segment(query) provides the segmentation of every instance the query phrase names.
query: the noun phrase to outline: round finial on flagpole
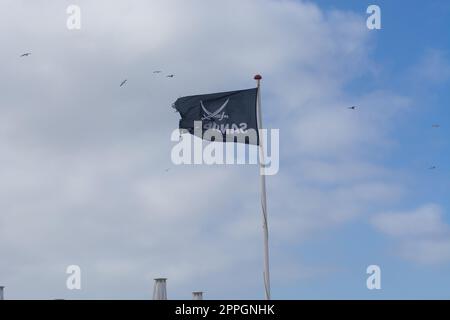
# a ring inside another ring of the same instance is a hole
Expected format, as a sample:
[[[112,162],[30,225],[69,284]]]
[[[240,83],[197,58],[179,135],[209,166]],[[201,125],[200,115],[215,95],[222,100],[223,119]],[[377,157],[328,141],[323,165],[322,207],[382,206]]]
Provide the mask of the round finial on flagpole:
[[[262,79],[262,76],[259,74],[258,74],[254,76],[254,80],[258,80],[258,81]]]

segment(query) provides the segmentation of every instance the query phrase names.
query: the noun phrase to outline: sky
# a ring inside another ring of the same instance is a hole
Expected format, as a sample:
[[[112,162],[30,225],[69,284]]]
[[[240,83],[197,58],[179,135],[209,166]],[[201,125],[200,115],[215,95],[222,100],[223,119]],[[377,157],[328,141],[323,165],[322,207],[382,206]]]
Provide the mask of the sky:
[[[264,298],[262,237],[258,169],[255,165],[235,166],[174,166],[171,161],[171,134],[178,126],[179,115],[173,112],[172,103],[180,96],[250,88],[254,86],[253,74],[262,73],[262,106],[265,127],[280,129],[280,172],[267,180],[273,299],[450,299],[450,151],[448,138],[450,134],[450,3],[446,0],[422,1],[239,0],[98,1],[0,0],[0,71],[0,285],[4,285],[6,299],[151,299],[154,278],[167,277],[169,299],[190,299],[192,291],[205,291],[205,299],[260,299]],[[66,289],[66,267],[77,264],[81,269],[82,290]],[[381,8],[382,30],[368,30],[366,8],[374,3]],[[81,8],[81,30],[68,30],[66,8],[73,3]],[[368,290],[366,268],[371,265],[380,266],[382,290]],[[18,57],[25,52],[33,53],[28,57]],[[118,87],[127,78],[126,86]]]

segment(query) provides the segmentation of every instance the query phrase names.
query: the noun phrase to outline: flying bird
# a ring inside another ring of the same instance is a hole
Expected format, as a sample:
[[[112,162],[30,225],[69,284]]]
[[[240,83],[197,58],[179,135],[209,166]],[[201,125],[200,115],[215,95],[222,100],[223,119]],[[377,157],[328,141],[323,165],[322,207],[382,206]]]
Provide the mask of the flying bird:
[[[352,110],[356,110],[358,108],[355,106],[350,106],[352,107],[348,107],[348,109]]]
[[[163,73],[162,72],[162,71],[157,70],[157,71],[152,72],[155,74]]]
[[[122,84],[121,82],[120,86],[121,88],[124,84],[125,86],[125,84],[127,81],[127,80],[126,78],[123,82],[122,80]]]
[[[171,74],[172,75],[167,75],[168,78],[174,78],[175,75]]]
[[[430,170],[434,170],[438,168],[436,166],[432,166],[428,169]]]
[[[440,128],[440,125],[439,124],[436,124],[432,125],[432,128]]]
[[[23,54],[19,56],[21,57],[27,57],[31,55],[31,53],[23,53]]]

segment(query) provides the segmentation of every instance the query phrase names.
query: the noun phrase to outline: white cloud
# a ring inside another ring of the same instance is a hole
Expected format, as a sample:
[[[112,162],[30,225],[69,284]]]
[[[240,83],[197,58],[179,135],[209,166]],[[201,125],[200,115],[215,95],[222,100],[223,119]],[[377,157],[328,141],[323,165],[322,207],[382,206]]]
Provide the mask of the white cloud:
[[[424,265],[434,265],[445,264],[450,261],[450,236],[444,238],[430,239],[415,240],[407,241],[403,242],[400,247],[400,254],[406,259],[410,261]]]
[[[434,49],[428,49],[424,54],[421,60],[418,64],[411,69],[411,74],[414,78],[412,79],[420,80],[420,84],[437,84],[442,83],[450,79],[450,64],[446,53],[442,51]]]
[[[376,91],[360,97],[348,96],[342,88],[350,81],[372,71],[368,33],[363,16],[340,11],[324,12],[312,3],[296,1],[247,0],[219,1],[78,1],[82,11],[82,31],[69,32],[65,26],[65,3],[53,2],[2,1],[8,12],[0,21],[1,63],[0,140],[2,147],[2,167],[7,169],[0,172],[0,276],[8,287],[9,297],[146,298],[150,296],[152,278],[158,276],[169,276],[170,297],[186,297],[189,290],[202,289],[210,292],[209,298],[256,298],[255,292],[262,292],[260,268],[260,220],[257,167],[173,167],[170,163],[170,133],[177,126],[178,117],[169,106],[180,95],[253,86],[252,74],[263,73],[264,116],[268,126],[281,128],[282,149],[281,174],[268,180],[271,239],[280,248],[295,245],[325,230],[330,230],[367,213],[367,208],[397,200],[405,188],[387,178],[386,169],[375,164],[361,149],[376,153],[390,142],[387,132],[393,118],[410,103],[408,99],[391,92]],[[65,266],[79,263],[87,277],[86,290],[78,294],[65,292]],[[289,270],[288,280],[301,279],[301,272],[315,267],[292,267],[287,257],[279,257],[280,265],[274,264],[274,270]],[[174,80],[152,75],[154,69],[176,74]],[[361,109],[355,114],[345,108],[355,100],[362,101]],[[238,279],[246,289],[237,292],[232,279]],[[33,55],[26,59],[17,58],[24,51],[31,51]],[[127,86],[119,89],[118,84],[128,78]],[[283,271],[276,278],[283,283]]]
[[[427,204],[411,212],[403,212],[397,213],[395,212],[380,214],[372,218],[372,223],[377,230],[391,236],[397,237],[420,236],[437,236],[449,231],[448,227],[443,220],[443,214],[440,206],[433,204]]]
[[[400,256],[406,259],[417,263],[430,265],[446,263],[450,261],[450,227],[444,220],[443,212],[441,207],[435,204],[428,204],[409,212],[395,212],[378,214],[373,217],[371,222],[375,229],[383,233],[396,238],[398,242],[398,246],[397,250]]]

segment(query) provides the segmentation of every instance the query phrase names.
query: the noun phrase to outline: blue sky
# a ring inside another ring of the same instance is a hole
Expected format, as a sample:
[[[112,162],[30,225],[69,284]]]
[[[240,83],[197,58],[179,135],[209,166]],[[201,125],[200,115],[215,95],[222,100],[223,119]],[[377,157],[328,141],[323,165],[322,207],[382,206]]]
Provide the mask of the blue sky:
[[[0,80],[0,142],[2,146],[0,180],[0,285],[7,285],[6,298],[129,299],[150,299],[154,277],[168,277],[169,298],[189,300],[191,291],[204,290],[206,299],[263,299],[261,226],[257,166],[175,166],[171,161],[171,132],[177,128],[179,117],[169,106],[180,96],[254,87],[253,75],[261,72],[264,122],[268,128],[280,128],[280,173],[267,179],[271,243],[272,290],[274,299],[425,299],[450,297],[450,164],[450,89],[450,4],[447,0],[421,1],[279,1],[271,0],[189,1],[136,1],[78,0],[82,16],[82,30],[70,31],[66,28],[67,8],[72,2],[26,1],[4,0],[1,5],[7,13],[0,22],[0,68],[5,75]],[[66,287],[66,267],[73,264],[81,266],[83,290],[70,292]],[[366,287],[366,267],[377,264],[382,270],[382,291],[369,291]],[[366,8],[372,4],[381,6],[382,30],[368,30]],[[21,53],[31,51],[31,57],[18,58]],[[357,111],[346,109],[357,104]],[[119,88],[125,77],[129,82]]]
[[[369,5],[376,4],[380,6],[382,11],[382,30],[374,31],[371,40],[371,56],[380,69],[380,74],[375,77],[368,76],[357,79],[348,86],[349,92],[362,92],[376,88],[385,88],[410,95],[414,98],[414,110],[407,112],[396,120],[395,127],[389,134],[397,143],[381,160],[385,166],[410,175],[407,197],[396,205],[400,208],[408,209],[424,202],[437,202],[445,209],[444,221],[449,222],[448,210],[450,203],[448,193],[450,189],[450,152],[448,138],[450,134],[450,127],[446,124],[450,118],[450,84],[448,76],[440,82],[416,81],[408,76],[411,69],[420,62],[427,53],[434,50],[439,51],[448,64],[450,48],[450,31],[449,27],[450,4],[445,1],[412,1],[408,2],[394,1],[315,1],[324,9],[349,10],[362,14]],[[334,254],[323,260],[326,264],[337,260],[344,270],[339,276],[328,278],[321,283],[310,283],[303,289],[287,293],[284,297],[297,294],[306,299],[323,297],[324,291],[329,298],[391,299],[396,298],[414,299],[419,298],[449,298],[450,277],[448,273],[448,264],[437,266],[419,266],[400,259],[387,250],[393,243],[388,239],[384,239],[370,228],[365,221],[358,221],[316,242],[312,242],[303,252],[307,259],[315,260],[320,256],[316,252],[329,252],[332,245]],[[382,266],[383,274],[383,289],[379,292],[368,291],[363,284],[365,277],[361,267],[373,263]],[[438,167],[438,171],[432,172],[427,168],[434,165]],[[431,129],[434,123],[441,124],[439,130]]]

